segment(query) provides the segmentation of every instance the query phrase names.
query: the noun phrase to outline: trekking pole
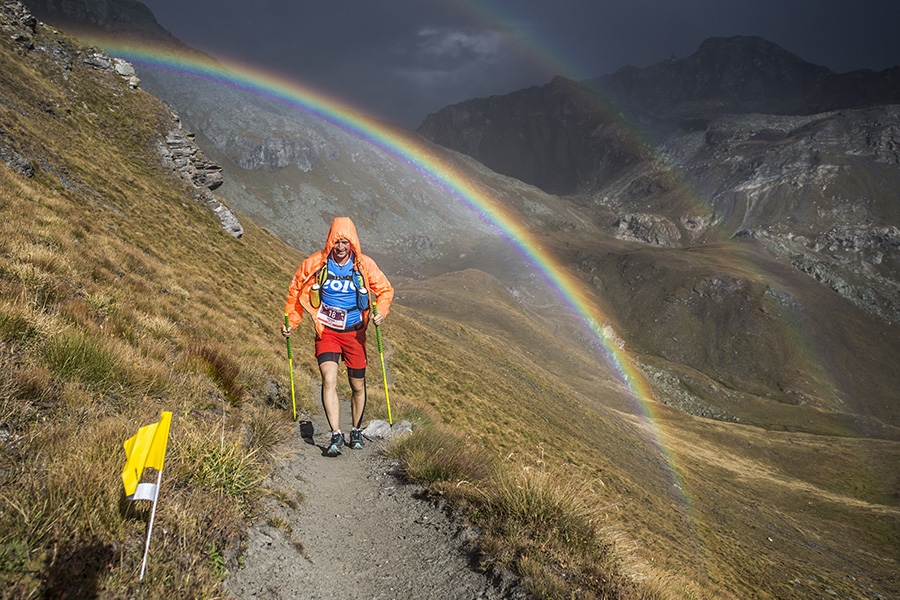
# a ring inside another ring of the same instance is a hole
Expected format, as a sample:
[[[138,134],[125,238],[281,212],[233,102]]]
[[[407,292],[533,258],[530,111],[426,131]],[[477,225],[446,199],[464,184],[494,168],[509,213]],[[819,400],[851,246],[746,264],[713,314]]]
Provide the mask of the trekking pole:
[[[292,349],[290,336],[286,337],[287,353],[289,364],[292,408],[293,410],[293,420],[296,421],[297,419],[295,396],[294,380],[292,362]],[[289,328],[289,317],[287,313],[285,313],[285,326]]]
[[[389,398],[385,364],[383,352],[383,346],[380,328],[380,326],[375,324],[377,344],[380,359],[383,378],[385,396],[389,421],[389,425],[393,426]],[[377,316],[377,305],[373,300],[372,307],[373,316]]]

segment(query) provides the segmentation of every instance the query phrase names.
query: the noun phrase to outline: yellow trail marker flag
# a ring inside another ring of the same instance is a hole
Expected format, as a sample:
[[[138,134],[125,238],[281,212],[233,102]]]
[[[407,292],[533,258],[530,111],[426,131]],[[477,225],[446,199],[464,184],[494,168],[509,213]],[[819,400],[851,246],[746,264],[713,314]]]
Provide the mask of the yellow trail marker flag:
[[[160,422],[144,426],[139,429],[137,434],[124,442],[124,447],[127,459],[122,474],[122,478],[126,495],[131,496],[135,494],[144,469],[151,466],[161,472],[163,466],[171,420],[171,412],[163,411]]]
[[[121,475],[127,496],[131,500],[152,500],[152,507],[145,545],[145,550],[140,573],[140,580],[143,580],[146,568],[157,503],[160,484],[171,420],[171,412],[163,411],[160,421],[140,428],[137,434],[124,442],[127,460]],[[158,470],[156,483],[139,483],[144,470],[147,466]]]

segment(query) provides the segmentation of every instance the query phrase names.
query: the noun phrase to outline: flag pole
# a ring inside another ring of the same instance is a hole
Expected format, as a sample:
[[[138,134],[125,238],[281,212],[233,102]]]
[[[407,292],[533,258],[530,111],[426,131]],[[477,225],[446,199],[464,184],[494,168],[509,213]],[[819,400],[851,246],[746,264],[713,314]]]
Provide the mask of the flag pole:
[[[150,543],[154,522],[155,514],[161,481],[162,469],[158,473],[157,482],[153,499],[151,514],[145,544],[145,548],[139,580],[142,581],[145,573]]]

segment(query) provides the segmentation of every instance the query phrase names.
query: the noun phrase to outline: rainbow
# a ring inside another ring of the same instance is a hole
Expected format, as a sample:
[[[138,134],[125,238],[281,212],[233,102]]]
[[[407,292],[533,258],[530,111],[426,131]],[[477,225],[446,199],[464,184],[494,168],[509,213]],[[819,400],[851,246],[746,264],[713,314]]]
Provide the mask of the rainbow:
[[[407,163],[496,228],[559,294],[569,308],[579,317],[591,334],[602,354],[627,389],[640,414],[651,426],[652,443],[668,465],[674,486],[680,490],[688,506],[685,484],[676,458],[665,443],[658,422],[651,387],[628,355],[604,329],[611,321],[583,291],[583,286],[548,250],[544,249],[518,218],[466,175],[429,147],[401,129],[370,118],[349,104],[278,75],[231,61],[212,61],[197,55],[190,56],[141,45],[124,45],[120,42],[92,38],[92,43],[141,67],[157,68],[207,80],[246,91],[295,108],[331,124]]]

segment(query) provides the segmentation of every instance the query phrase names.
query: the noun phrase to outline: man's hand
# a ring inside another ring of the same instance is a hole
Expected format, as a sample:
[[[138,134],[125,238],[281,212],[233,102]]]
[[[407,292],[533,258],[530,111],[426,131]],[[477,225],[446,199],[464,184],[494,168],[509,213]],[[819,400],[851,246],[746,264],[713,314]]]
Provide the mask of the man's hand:
[[[387,317],[382,313],[378,313],[373,315],[372,319],[374,323],[376,326],[380,326],[385,319]]]
[[[282,325],[281,331],[282,335],[286,338],[290,337],[291,332],[293,328],[289,325]]]

